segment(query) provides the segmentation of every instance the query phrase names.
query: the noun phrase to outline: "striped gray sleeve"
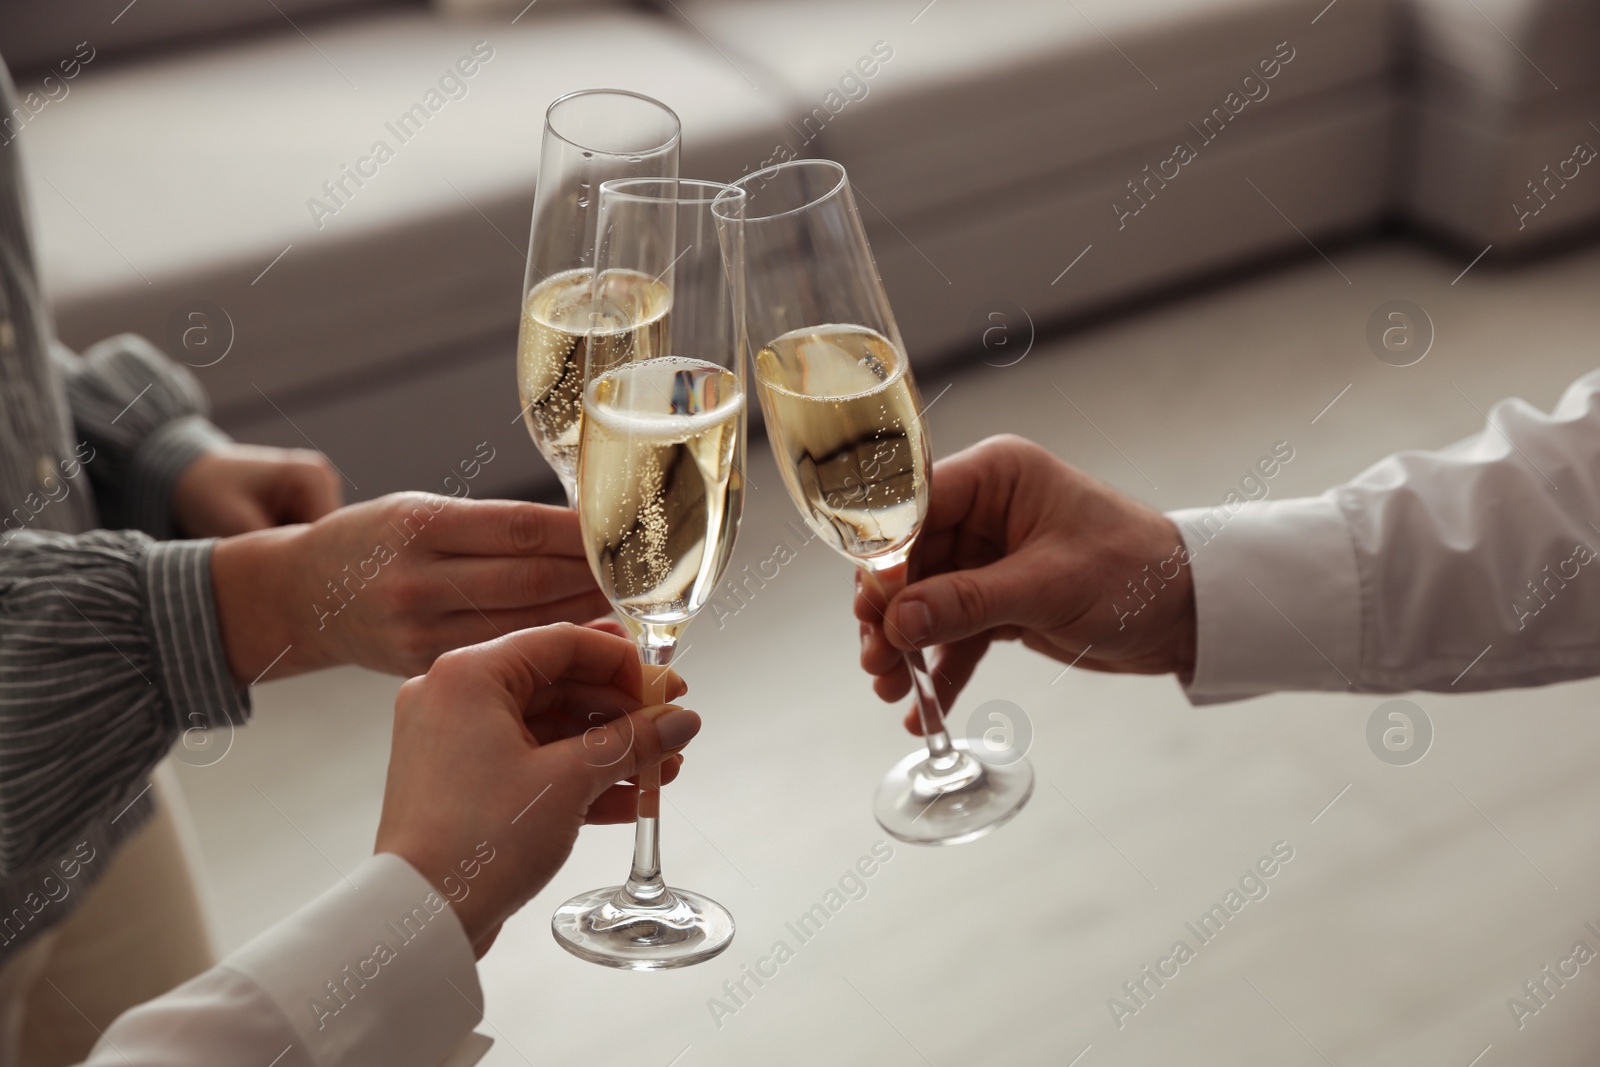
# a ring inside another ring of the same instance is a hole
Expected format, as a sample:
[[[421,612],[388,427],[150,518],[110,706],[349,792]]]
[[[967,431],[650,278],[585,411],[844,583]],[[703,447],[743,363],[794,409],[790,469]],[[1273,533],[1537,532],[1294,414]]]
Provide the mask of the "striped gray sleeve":
[[[239,725],[249,718],[249,694],[232,683],[216,617],[210,575],[211,541],[155,543],[140,533],[100,531],[80,535],[38,532],[16,533],[0,553],[0,875],[10,875],[53,857],[132,804],[147,784],[148,775],[185,730]]]
[[[172,490],[181,472],[200,454],[230,440],[204,417],[208,406],[202,387],[189,371],[166,357],[145,339],[127,333],[101,341],[87,349],[80,359],[58,344],[51,353],[65,375],[68,400],[78,434],[95,448],[96,460],[88,465],[103,523],[110,528],[139,529],[159,539],[176,536],[171,513]]]

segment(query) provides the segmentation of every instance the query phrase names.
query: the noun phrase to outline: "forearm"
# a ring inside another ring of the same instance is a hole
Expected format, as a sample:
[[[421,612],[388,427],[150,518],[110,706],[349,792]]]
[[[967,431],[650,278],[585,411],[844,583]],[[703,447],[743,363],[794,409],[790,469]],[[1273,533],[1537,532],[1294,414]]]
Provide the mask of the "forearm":
[[[295,546],[309,528],[300,524],[217,540],[211,559],[211,573],[222,640],[233,679],[240,685],[252,685],[269,669],[275,679],[324,668],[342,662],[329,650],[329,643],[319,639],[315,606],[308,596],[302,605],[296,599],[306,577],[295,560]]]
[[[408,863],[390,854],[370,858],[330,891],[257,937],[211,970],[164,996],[128,1011],[109,1027],[85,1067],[179,1067],[241,1063],[275,1064],[279,1067],[340,1067],[382,1063],[390,1067],[438,1067],[483,1015],[472,949],[446,901]],[[452,1067],[475,1062],[489,1043],[481,1040],[449,1060]]]
[[[144,787],[149,772],[184,731],[245,722],[249,700],[230,677],[212,605],[209,542],[155,543],[135,532],[80,535],[18,533],[0,553],[0,653],[0,761],[0,873],[12,874],[54,857],[91,828],[125,808]]]
[[[1198,619],[1198,658],[1190,698],[1205,703],[1285,689],[1384,692],[1424,689],[1452,692],[1543,684],[1600,674],[1600,582],[1589,565],[1600,540],[1600,375],[1591,375],[1573,386],[1550,416],[1517,401],[1495,406],[1491,428],[1441,451],[1394,455],[1321,498],[1246,505],[1229,516],[1221,508],[1174,513],[1190,550]]]
[[[104,522],[108,527],[139,529],[159,539],[176,535],[171,508],[174,484],[195,457],[230,440],[205,418],[207,406],[203,391],[192,375],[136,335],[120,335],[92,345],[81,358],[59,344],[50,353],[65,383],[67,398],[81,446],[96,458],[87,465]]]

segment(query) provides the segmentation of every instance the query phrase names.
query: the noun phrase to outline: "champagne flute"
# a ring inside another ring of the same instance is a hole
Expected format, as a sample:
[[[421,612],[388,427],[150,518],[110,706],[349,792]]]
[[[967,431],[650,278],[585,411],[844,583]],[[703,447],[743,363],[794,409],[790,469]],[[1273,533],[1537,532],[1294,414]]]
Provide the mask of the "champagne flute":
[[[608,179],[633,177],[676,178],[681,130],[677,116],[658,100],[623,90],[593,89],[564,95],[549,106],[545,120],[520,319],[517,364],[518,389],[523,418],[535,443],[561,481],[569,506],[573,504],[581,428],[583,369],[591,346],[605,347],[619,339],[611,333],[588,331],[594,261],[594,214],[599,186]]]
[[[906,585],[906,564],[927,511],[931,451],[908,359],[869,248],[843,166],[827,160],[796,160],[747,175],[734,184],[748,194],[744,201],[728,198],[727,234],[743,244],[747,327],[756,351],[755,378],[773,450],[786,487],[808,524],[831,546],[853,561],[889,597]],[[876,793],[875,814],[880,825],[899,840],[920,844],[953,844],[978,838],[1019,812],[1033,791],[1033,770],[1025,759],[984,761],[964,740],[950,740],[922,652],[905,655],[927,745],[893,766]]]
[[[743,305],[735,289],[741,248],[737,231],[742,191],[717,183],[667,179],[627,179],[606,182],[600,187],[591,324],[610,340],[589,346],[576,494],[583,539],[597,582],[635,637],[643,664],[666,667],[689,619],[708,602],[730,558],[743,506],[746,426]],[[579,895],[560,906],[552,920],[553,933],[564,948],[586,960],[620,968],[655,970],[699,963],[725,950],[734,935],[734,920],[725,908],[703,895],[667,886],[660,873],[658,825],[660,776],[658,767],[642,772],[632,867],[627,883]],[[721,239],[710,208],[719,197],[724,217]]]

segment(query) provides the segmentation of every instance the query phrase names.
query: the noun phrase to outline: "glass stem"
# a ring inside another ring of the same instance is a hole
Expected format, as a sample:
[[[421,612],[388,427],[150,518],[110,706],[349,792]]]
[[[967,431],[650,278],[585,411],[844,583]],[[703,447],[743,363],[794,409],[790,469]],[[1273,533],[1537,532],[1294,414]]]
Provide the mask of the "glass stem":
[[[631,905],[646,907],[670,906],[672,897],[662,877],[659,851],[660,763],[640,770],[635,839],[631,870],[621,893]],[[665,668],[671,659],[676,644],[659,633],[647,631],[639,635],[637,642],[643,665]],[[664,672],[646,670],[644,698],[646,705],[664,702]]]
[[[902,653],[911,679],[913,694],[929,755],[929,767],[936,776],[942,776],[954,771],[968,759],[953,747],[945,727],[945,713],[939,702],[923,652],[918,648]],[[880,569],[862,565],[863,579],[879,591],[886,605],[906,584],[906,565],[902,562]]]
[[[569,510],[577,511],[577,489],[575,479],[562,474],[559,478],[561,483]]]
[[[960,761],[960,755],[953,747],[944,724],[944,711],[941,707],[922,651],[914,649],[903,654],[911,679],[915,701],[929,754],[929,761],[934,772],[944,772],[954,769]]]

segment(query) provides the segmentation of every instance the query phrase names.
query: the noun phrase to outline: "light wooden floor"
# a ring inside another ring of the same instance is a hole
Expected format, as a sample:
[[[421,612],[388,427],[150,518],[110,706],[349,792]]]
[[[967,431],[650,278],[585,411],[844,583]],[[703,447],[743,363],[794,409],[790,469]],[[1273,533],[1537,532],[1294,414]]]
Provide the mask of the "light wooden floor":
[[[682,665],[707,725],[670,797],[663,837],[668,877],[723,900],[741,924],[725,957],[682,972],[639,976],[585,965],[561,952],[548,935],[548,913],[566,895],[623,877],[628,830],[588,831],[567,869],[505,931],[482,969],[494,1048],[486,1063],[646,1067],[765,1064],[1370,1065],[1453,1067],[1600,1063],[1600,982],[1583,972],[1518,1030],[1506,1001],[1581,940],[1600,951],[1600,830],[1600,682],[1466,697],[1416,696],[1437,731],[1430,753],[1409,768],[1380,763],[1364,738],[1377,697],[1286,695],[1195,711],[1171,680],[1093,676],[1008,648],[993,654],[954,716],[1002,696],[1031,716],[1039,786],[1028,810],[990,839],[946,850],[904,847],[808,942],[786,930],[882,839],[867,803],[879,774],[913,744],[858,674],[845,562],[811,543],[723,629],[703,616]],[[1320,258],[1039,346],[1014,367],[972,366],[922,381],[937,451],[945,454],[1001,430],[1021,433],[1160,507],[1217,502],[1257,458],[1285,439],[1297,454],[1273,485],[1275,497],[1316,492],[1393,450],[1443,444],[1483,425],[1477,408],[1511,393],[1548,408],[1565,384],[1600,361],[1600,250],[1501,275],[1453,261],[1397,244],[1334,253],[1340,275]],[[256,720],[215,767],[183,769],[228,946],[292,910],[371,850],[396,681],[352,670],[262,686]],[[1294,850],[1268,886],[1119,1028],[1106,1003],[1178,941],[1278,841]],[[1422,364],[1399,370],[1375,360],[1363,338],[1368,313],[1389,298],[1413,299],[1432,315],[1438,340]],[[769,459],[758,449],[736,567],[768,557],[795,520]],[[784,940],[795,954],[738,1005],[723,990]]]

